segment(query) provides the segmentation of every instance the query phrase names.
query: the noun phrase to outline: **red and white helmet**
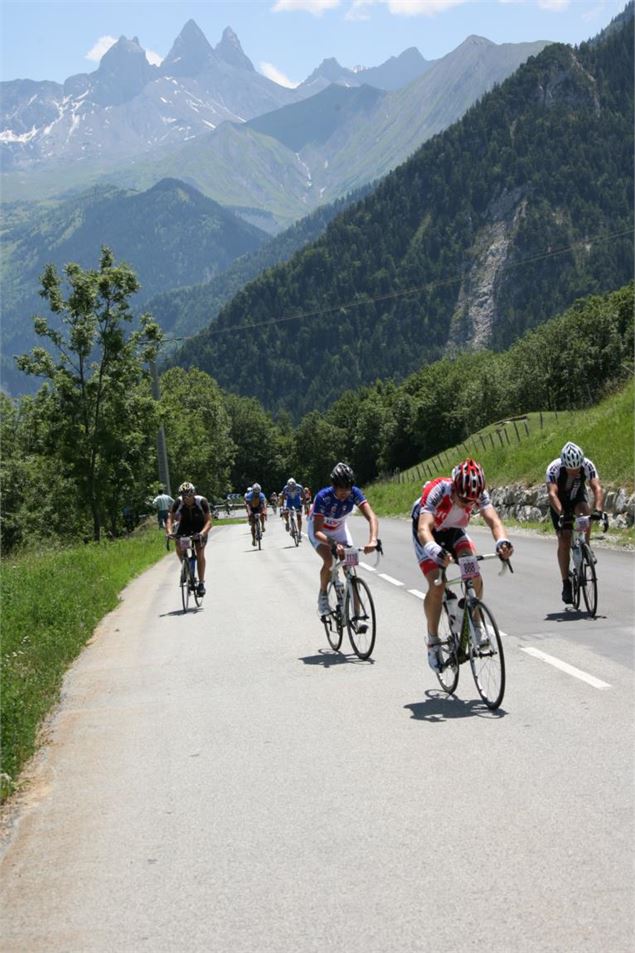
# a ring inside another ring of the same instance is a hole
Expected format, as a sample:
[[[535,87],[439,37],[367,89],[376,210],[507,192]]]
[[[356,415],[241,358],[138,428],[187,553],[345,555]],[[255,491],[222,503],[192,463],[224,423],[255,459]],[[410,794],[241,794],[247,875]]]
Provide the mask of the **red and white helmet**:
[[[473,501],[477,501],[483,492],[486,484],[484,472],[480,464],[469,458],[464,461],[455,467],[452,472],[453,487],[458,496]]]

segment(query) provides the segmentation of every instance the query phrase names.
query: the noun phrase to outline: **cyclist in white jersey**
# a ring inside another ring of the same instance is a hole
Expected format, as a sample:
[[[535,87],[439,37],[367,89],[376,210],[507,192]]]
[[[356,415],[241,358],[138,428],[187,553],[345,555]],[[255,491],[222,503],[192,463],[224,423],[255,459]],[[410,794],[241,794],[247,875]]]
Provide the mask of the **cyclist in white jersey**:
[[[566,604],[573,604],[572,584],[569,575],[570,551],[572,534],[570,525],[573,515],[588,515],[591,511],[588,503],[587,486],[592,490],[594,497],[594,515],[600,514],[603,506],[603,492],[596,468],[592,461],[585,457],[582,448],[569,441],[562,449],[560,456],[550,463],[546,471],[546,482],[549,499],[551,519],[557,534],[557,557],[562,579],[562,601]],[[587,543],[590,535],[590,526],[587,535]]]

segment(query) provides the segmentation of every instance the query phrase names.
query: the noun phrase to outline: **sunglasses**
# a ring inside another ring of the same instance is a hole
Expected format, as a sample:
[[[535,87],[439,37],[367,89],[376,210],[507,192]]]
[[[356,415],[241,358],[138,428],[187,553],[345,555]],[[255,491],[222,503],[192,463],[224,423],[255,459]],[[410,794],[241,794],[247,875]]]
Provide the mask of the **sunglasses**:
[[[473,499],[457,494],[457,498],[462,504],[466,505],[470,505],[475,503],[476,501]]]

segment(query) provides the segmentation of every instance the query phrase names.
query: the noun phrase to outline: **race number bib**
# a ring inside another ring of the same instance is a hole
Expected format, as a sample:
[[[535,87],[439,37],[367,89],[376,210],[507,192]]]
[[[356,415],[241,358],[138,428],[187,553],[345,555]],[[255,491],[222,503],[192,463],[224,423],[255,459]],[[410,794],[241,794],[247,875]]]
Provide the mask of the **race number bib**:
[[[577,516],[575,520],[575,530],[585,532],[589,527],[590,523],[590,517],[585,515]]]
[[[345,551],[344,561],[344,565],[348,567],[353,567],[358,565],[359,561],[359,554],[355,548],[346,548]]]
[[[458,560],[462,580],[467,580],[477,578],[480,574],[476,555],[462,556]]]
[[[185,552],[191,545],[191,537],[179,537],[178,542],[181,552]]]

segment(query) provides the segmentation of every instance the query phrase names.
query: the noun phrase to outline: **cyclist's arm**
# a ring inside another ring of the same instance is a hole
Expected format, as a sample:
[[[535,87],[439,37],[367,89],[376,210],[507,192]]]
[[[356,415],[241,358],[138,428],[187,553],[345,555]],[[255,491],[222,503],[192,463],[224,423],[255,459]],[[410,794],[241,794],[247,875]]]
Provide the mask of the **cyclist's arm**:
[[[490,504],[480,512],[485,522],[489,527],[496,543],[501,542],[500,553],[497,545],[497,551],[502,558],[509,558],[513,553],[513,547],[507,536],[504,526],[494,506]]]
[[[359,510],[369,523],[369,543],[364,547],[364,551],[367,552],[374,550],[377,544],[378,528],[378,520],[368,501],[365,501],[359,505]]]
[[[420,512],[417,524],[417,535],[420,543],[425,546],[425,544],[435,542],[432,532],[434,528],[434,516],[433,514],[422,509]]]
[[[170,509],[167,516],[165,529],[166,531],[166,535],[172,535],[173,529],[174,515],[172,509]]]
[[[203,511],[206,518],[206,522],[200,532],[200,536],[206,536],[210,531],[212,527],[213,522],[212,509],[207,502],[207,512],[205,512],[205,507],[203,507]]]
[[[549,503],[551,507],[557,515],[561,515],[564,511],[564,509],[558,495],[558,487],[556,483],[547,483],[548,497]]]
[[[598,512],[603,510],[604,497],[603,490],[598,477],[594,477],[589,481],[589,485],[594,495],[594,507]]]
[[[319,542],[330,546],[331,541],[323,531],[324,517],[322,514],[313,514],[313,529],[315,537]]]

